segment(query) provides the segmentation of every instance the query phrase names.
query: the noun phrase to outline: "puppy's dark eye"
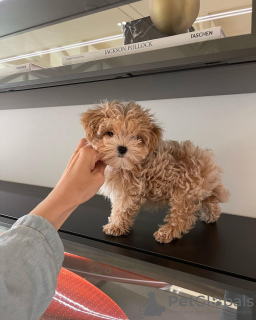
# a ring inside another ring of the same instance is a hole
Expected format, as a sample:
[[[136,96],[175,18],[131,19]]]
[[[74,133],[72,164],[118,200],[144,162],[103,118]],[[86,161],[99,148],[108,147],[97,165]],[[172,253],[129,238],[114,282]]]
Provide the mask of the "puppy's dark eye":
[[[114,134],[113,132],[109,131],[107,132],[108,136],[112,137]]]
[[[143,138],[140,136],[139,135],[135,136],[136,141],[137,140],[141,140],[139,141],[143,142]]]

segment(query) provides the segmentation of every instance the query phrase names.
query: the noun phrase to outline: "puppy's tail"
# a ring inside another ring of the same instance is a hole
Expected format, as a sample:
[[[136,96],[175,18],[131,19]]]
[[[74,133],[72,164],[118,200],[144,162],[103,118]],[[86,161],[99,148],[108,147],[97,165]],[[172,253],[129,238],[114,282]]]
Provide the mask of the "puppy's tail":
[[[228,202],[230,194],[229,190],[222,185],[224,184],[220,184],[215,188],[214,189],[212,195],[220,202],[222,203],[227,202]]]

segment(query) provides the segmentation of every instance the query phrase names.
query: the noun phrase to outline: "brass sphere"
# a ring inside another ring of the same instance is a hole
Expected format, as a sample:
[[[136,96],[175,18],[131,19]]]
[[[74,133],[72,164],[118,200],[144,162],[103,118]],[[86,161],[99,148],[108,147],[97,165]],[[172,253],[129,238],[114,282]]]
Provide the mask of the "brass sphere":
[[[196,19],[199,13],[200,5],[200,0],[149,0],[149,4],[150,16],[152,21],[157,28],[163,33],[167,35],[174,35],[184,33],[190,28]]]

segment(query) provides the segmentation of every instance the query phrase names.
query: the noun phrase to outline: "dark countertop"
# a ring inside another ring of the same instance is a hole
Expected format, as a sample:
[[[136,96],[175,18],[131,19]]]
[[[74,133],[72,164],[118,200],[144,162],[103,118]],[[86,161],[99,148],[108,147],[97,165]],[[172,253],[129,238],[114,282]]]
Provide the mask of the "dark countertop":
[[[251,282],[256,282],[256,219],[226,214],[222,214],[217,223],[208,225],[203,222],[198,221],[193,229],[179,240],[174,241],[169,244],[160,244],[155,241],[153,234],[162,222],[165,215],[165,210],[160,210],[157,212],[149,212],[141,211],[130,234],[126,236],[116,237],[105,235],[102,230],[102,226],[107,223],[107,219],[110,213],[110,203],[101,196],[97,195],[86,203],[77,208],[61,228],[60,233],[76,235],[91,242],[104,244],[107,249],[108,246],[119,248],[117,253],[126,255],[127,252],[139,253],[144,256],[148,256],[153,263],[158,263],[156,260],[177,262],[181,266],[189,266],[197,269],[198,276],[206,270],[227,276],[237,278]],[[49,188],[0,181],[0,216],[18,218],[26,214],[34,208],[52,189]]]

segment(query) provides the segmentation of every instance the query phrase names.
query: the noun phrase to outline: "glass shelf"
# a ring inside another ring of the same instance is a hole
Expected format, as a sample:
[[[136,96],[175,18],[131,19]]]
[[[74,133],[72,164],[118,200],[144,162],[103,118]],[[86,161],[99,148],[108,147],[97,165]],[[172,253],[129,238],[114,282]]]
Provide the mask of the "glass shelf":
[[[93,54],[99,51],[123,45],[123,38],[122,25],[133,20],[140,19],[149,16],[149,9],[148,0],[142,0],[118,7],[47,26],[0,38],[0,90],[4,91],[35,87],[56,85],[77,82],[85,82],[110,79],[148,73],[160,72],[169,70],[180,69],[217,64],[221,64],[255,60],[256,36],[253,15],[253,6],[256,0],[239,0],[233,1],[229,0],[219,1],[201,0],[199,16],[193,25],[196,32],[202,30],[215,27],[222,27],[226,35],[226,38],[187,44],[166,48],[109,58],[103,58],[94,62]],[[92,61],[67,66],[63,66],[63,58],[92,53]]]

